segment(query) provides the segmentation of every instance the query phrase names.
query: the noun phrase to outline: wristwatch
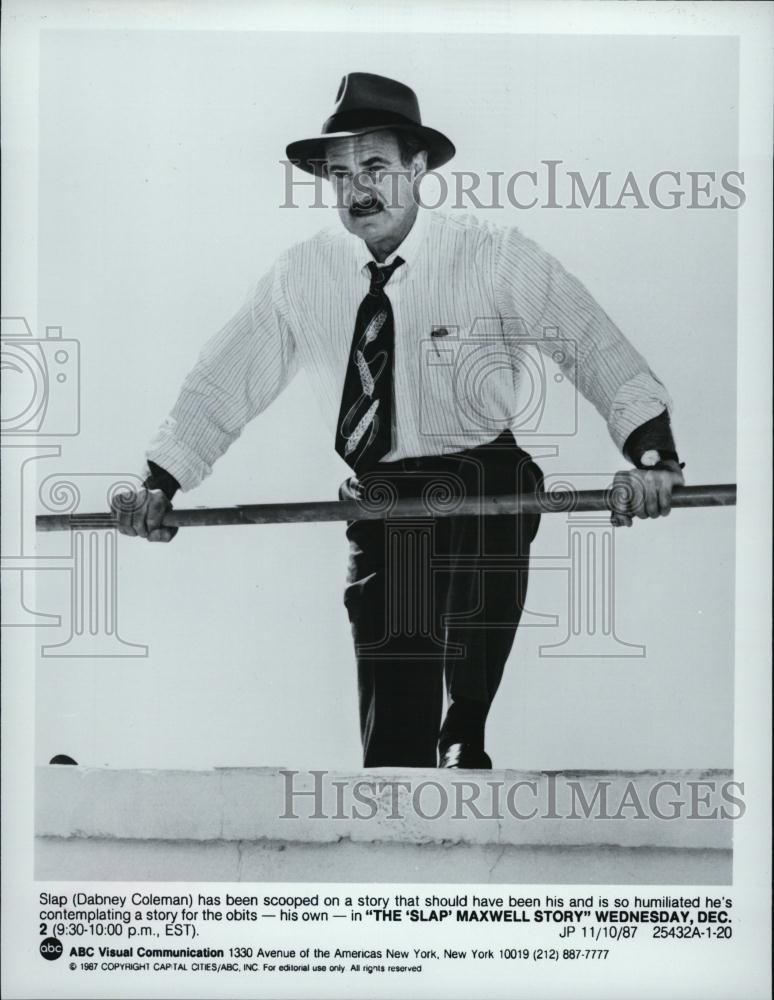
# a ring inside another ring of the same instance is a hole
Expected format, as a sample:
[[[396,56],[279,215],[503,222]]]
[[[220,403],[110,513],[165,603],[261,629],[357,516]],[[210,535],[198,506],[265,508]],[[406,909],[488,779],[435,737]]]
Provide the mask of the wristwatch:
[[[647,449],[639,458],[638,466],[642,469],[647,469],[659,471],[673,471],[673,466],[669,463],[674,463],[678,465],[681,470],[685,467],[685,463],[681,463],[676,452],[653,449]]]

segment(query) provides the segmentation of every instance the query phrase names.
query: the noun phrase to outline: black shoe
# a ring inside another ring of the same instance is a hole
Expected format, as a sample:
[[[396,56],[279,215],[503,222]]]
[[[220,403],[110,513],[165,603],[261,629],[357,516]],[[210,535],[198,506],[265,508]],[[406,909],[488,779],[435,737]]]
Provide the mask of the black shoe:
[[[485,751],[467,743],[453,743],[446,750],[442,752],[439,767],[449,769],[469,769],[492,770],[492,761]]]

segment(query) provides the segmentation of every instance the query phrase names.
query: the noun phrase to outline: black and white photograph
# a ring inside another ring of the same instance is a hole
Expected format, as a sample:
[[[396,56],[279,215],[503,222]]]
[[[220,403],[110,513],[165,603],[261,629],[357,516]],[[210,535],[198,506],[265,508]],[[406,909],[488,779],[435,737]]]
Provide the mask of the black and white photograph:
[[[3,10],[3,956],[3,997],[470,997],[765,997],[770,995],[770,601],[772,3],[570,3],[413,6],[231,3],[15,3]]]

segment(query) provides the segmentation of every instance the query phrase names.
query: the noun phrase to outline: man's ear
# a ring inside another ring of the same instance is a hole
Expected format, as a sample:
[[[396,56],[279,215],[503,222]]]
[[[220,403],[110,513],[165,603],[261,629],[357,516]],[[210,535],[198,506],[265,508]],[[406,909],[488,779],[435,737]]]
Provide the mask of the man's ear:
[[[412,179],[415,180],[427,172],[427,160],[428,156],[427,151],[421,150],[414,155],[412,162]]]

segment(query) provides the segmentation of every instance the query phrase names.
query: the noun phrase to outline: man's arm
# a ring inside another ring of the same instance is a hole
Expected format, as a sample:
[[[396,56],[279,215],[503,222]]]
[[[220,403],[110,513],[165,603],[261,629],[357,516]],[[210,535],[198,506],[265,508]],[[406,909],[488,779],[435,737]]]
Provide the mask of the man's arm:
[[[623,447],[623,454],[634,466],[641,469],[651,467],[656,463],[652,460],[657,455],[657,462],[679,461],[672,431],[670,418],[666,408],[660,414],[637,427],[626,440]]]
[[[175,477],[149,459],[148,464],[148,475],[143,484],[146,489],[160,489],[171,503],[176,492],[180,489],[180,485]]]
[[[192,489],[211,473],[214,464],[240,435],[246,424],[267,407],[288,384],[297,370],[295,342],[285,316],[281,280],[283,263],[279,260],[276,266],[258,282],[236,314],[203,348],[194,367],[184,381],[171,413],[162,424],[146,453],[147,458],[175,478],[183,492]]]
[[[162,528],[161,524],[176,491],[192,489],[210,474],[214,463],[241,433],[245,425],[269,405],[291,380],[297,369],[295,342],[284,315],[282,287],[282,260],[257,283],[237,313],[204,347],[194,367],[184,381],[176,403],[147,450],[148,473],[142,491],[119,499],[114,504],[120,532],[157,541],[170,541],[177,529]]]
[[[600,412],[617,447],[638,470],[618,475],[617,485],[631,496],[626,512],[614,517],[614,523],[631,524],[631,516],[652,517],[670,513],[672,487],[684,482],[670,422],[671,399],[665,387],[584,286],[552,257],[515,229],[506,231],[498,251],[495,281],[501,315],[521,319],[539,348],[550,356],[556,351],[557,338],[570,344],[559,367]],[[545,330],[551,330],[554,336],[544,336]]]
[[[676,485],[684,485],[682,470],[684,466],[679,460],[673,436],[668,412],[664,410],[661,414],[636,428],[624,443],[623,453],[637,469],[616,474],[614,495],[620,502],[620,506],[610,515],[613,526],[632,526],[632,516],[645,517],[667,516],[671,510],[672,489]]]
[[[148,473],[140,490],[119,494],[112,500],[112,508],[117,520],[117,526],[120,533],[131,536],[142,537],[155,542],[169,542],[176,536],[178,528],[163,525],[164,516],[172,508],[172,500],[179,487],[177,480],[165,470],[152,461],[148,461]]]

